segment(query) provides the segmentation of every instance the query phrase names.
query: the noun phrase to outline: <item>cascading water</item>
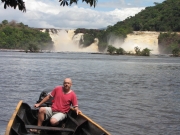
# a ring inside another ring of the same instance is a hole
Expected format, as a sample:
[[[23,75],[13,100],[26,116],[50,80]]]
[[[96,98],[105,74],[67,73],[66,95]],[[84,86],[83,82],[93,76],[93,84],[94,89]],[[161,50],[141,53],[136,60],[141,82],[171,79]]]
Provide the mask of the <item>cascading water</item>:
[[[76,30],[72,30],[54,29],[48,29],[50,35],[54,43],[54,47],[53,51],[56,52],[90,52],[97,53],[98,51],[98,39],[95,39],[95,42],[93,43],[89,46],[85,48],[79,45],[79,42],[82,38],[83,40],[83,34],[81,33],[75,35],[74,32]],[[110,45],[112,45],[116,47],[117,48],[121,47],[127,52],[134,52],[134,48],[137,47],[138,47],[142,50],[146,48],[150,49],[152,54],[159,54],[158,47],[158,37],[160,33],[159,32],[145,31],[135,31],[131,34],[128,34],[126,39],[122,42],[122,39],[118,38],[111,38],[108,43]],[[41,31],[45,31],[47,29],[45,29]]]
[[[158,45],[158,37],[160,33],[159,32],[145,31],[135,31],[131,34],[128,34],[126,39],[122,42],[122,40],[118,38],[118,39],[116,38],[112,45],[116,47],[117,48],[121,47],[122,48],[127,52],[134,52],[134,48],[137,47],[138,47],[142,50],[141,51],[146,48],[150,49],[152,54],[159,54]],[[112,42],[108,43],[111,44],[111,43]],[[121,42],[122,44],[120,44]]]
[[[82,39],[83,35],[84,34],[80,33],[76,35],[74,33],[75,30],[71,30],[55,29],[49,29],[48,32],[49,30],[50,38],[51,36],[53,43],[54,41],[54,47],[53,51],[56,52],[98,52],[98,46],[97,42],[95,42],[89,46],[85,48],[84,48],[80,46],[79,45],[79,41]],[[43,31],[45,31],[44,29]]]

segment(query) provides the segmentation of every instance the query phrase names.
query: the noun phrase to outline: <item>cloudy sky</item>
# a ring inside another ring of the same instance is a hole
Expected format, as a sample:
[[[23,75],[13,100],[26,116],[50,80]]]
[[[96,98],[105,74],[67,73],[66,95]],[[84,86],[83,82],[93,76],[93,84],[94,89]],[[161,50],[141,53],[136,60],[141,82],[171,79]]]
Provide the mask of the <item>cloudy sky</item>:
[[[92,29],[100,28],[104,28],[110,25],[114,25],[115,24],[119,21],[123,20],[129,16],[133,16],[137,13],[139,12],[146,7],[150,6],[154,6],[154,2],[162,3],[165,0],[98,0],[97,5],[95,8],[81,2],[83,0],[79,0],[78,4],[77,5],[75,4],[71,6],[67,7],[59,6],[60,5],[59,0],[24,0],[25,2],[27,12],[23,12],[16,9],[9,8],[5,9],[3,8],[4,4],[0,2],[0,24],[3,20],[7,20],[10,21],[14,20],[17,22],[21,22],[24,24],[28,25],[29,27],[44,28],[56,28],[65,29],[88,28],[94,28]]]

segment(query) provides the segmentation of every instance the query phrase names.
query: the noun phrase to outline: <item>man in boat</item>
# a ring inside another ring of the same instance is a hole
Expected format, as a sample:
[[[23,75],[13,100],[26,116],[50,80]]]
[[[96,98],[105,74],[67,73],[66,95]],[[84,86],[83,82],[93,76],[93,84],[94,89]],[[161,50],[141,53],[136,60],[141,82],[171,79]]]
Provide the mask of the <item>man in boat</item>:
[[[41,126],[43,121],[46,119],[50,119],[50,122],[52,126],[55,126],[59,124],[59,121],[61,121],[67,117],[67,113],[70,109],[71,105],[73,106],[77,114],[81,112],[78,107],[78,103],[75,92],[72,89],[71,91],[72,81],[70,78],[66,78],[64,81],[63,86],[58,86],[53,89],[52,92],[48,93],[48,94],[41,102],[34,105],[36,108],[39,107],[40,107],[38,117],[38,121],[37,125],[40,126]],[[39,106],[49,100],[50,98],[54,98],[53,101],[53,103],[51,107],[41,107]],[[32,129],[29,131],[36,132],[37,130]]]

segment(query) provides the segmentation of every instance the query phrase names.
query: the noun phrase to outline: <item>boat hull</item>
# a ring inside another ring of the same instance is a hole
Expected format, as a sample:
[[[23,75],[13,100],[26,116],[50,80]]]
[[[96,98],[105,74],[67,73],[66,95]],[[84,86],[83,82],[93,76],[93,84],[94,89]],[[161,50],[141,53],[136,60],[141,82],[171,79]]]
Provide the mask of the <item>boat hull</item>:
[[[6,130],[5,135],[28,135],[32,134],[30,131],[30,129],[36,129],[39,131],[38,134],[43,135],[110,135],[107,131],[88,117],[82,113],[81,112],[78,116],[76,113],[72,108],[67,114],[67,118],[61,122],[60,122],[58,126],[54,127],[52,127],[49,121],[49,120],[44,121],[42,125],[43,126],[37,126],[37,119],[38,109],[34,109],[30,107],[27,103],[23,103],[23,101],[19,101],[19,102],[7,126]]]

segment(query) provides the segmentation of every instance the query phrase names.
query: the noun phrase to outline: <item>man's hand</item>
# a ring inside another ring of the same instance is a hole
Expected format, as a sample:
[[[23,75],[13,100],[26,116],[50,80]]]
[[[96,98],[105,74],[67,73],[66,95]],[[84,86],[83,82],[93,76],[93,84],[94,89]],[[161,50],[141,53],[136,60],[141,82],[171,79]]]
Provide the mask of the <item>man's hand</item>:
[[[78,116],[79,113],[81,113],[81,109],[80,111],[78,107],[76,107],[74,108]]]
[[[35,108],[41,107],[39,106],[44,103],[49,99],[50,99],[50,94],[48,94],[41,102],[34,105]]]
[[[38,103],[39,104],[35,104],[34,107],[37,108],[41,105]]]

